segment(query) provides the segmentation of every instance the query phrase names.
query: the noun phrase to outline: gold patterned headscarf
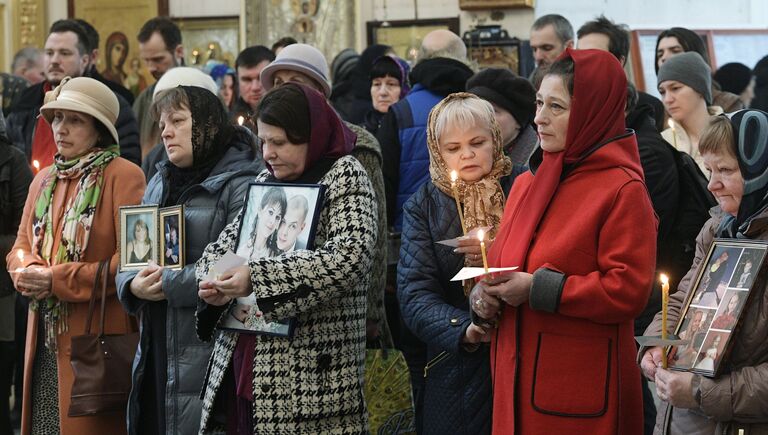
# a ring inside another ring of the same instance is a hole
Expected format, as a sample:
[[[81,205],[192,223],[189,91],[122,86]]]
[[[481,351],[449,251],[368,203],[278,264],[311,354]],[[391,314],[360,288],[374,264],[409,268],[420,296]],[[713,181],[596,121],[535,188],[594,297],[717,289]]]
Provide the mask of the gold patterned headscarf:
[[[468,231],[478,227],[489,226],[488,237],[491,239],[495,237],[503,214],[505,200],[503,191],[499,181],[500,177],[510,174],[512,165],[509,158],[504,155],[500,127],[493,118],[489,128],[494,146],[493,155],[494,160],[490,173],[480,180],[469,183],[465,182],[459,177],[456,182],[459,199],[463,206],[465,224]],[[444,193],[453,197],[453,192],[451,186],[450,171],[440,153],[436,129],[436,121],[447,105],[458,100],[475,99],[482,100],[474,94],[460,92],[449,95],[434,107],[429,114],[427,133],[427,141],[430,160],[430,174],[432,182]]]

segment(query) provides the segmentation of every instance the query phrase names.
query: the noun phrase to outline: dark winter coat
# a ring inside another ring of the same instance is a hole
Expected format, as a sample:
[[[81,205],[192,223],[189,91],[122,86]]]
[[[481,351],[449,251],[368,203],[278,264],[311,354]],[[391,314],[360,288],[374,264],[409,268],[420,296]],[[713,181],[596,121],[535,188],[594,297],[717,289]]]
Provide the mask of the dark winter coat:
[[[5,257],[10,251],[16,239],[18,227],[21,221],[22,214],[28,191],[29,186],[32,180],[32,174],[23,153],[11,145],[4,137],[0,136],[0,297],[15,293],[15,289],[5,262]]]
[[[166,434],[192,434],[198,432],[202,403],[198,396],[202,389],[206,366],[212,350],[212,344],[199,341],[195,333],[195,309],[197,305],[197,280],[195,276],[195,263],[209,243],[216,240],[225,226],[233,220],[242,207],[249,182],[255,179],[257,172],[252,147],[238,135],[235,143],[224,155],[205,181],[191,187],[181,195],[179,203],[185,206],[185,266],[179,270],[164,269],[163,274],[163,291],[167,300],[166,329],[167,378],[165,400],[165,416]],[[133,386],[128,404],[127,421],[129,434],[139,434],[142,415],[141,393],[148,352],[154,337],[150,326],[149,305],[159,303],[138,299],[130,292],[130,285],[137,271],[119,273],[117,278],[118,296],[127,311],[139,317],[141,326],[140,344],[134,361],[132,377]],[[149,182],[142,203],[147,204],[163,204],[167,190],[167,168],[170,163],[159,164],[159,171]]]
[[[17,105],[11,108],[7,120],[7,134],[12,143],[26,153],[27,160],[31,160],[34,133],[40,108],[43,104],[45,81],[29,87],[22,94]],[[120,156],[137,165],[141,165],[141,152],[139,146],[138,126],[131,107],[123,98],[116,94],[120,108],[118,117],[115,124],[119,139],[120,151]]]
[[[470,353],[461,342],[471,321],[468,302],[460,282],[449,281],[464,266],[464,256],[453,252],[453,248],[439,244],[437,241],[461,236],[461,228],[454,199],[440,191],[430,180],[418,189],[404,205],[404,213],[400,260],[398,267],[398,298],[404,322],[411,332],[426,345],[426,360],[430,368],[417,367],[410,355],[406,356],[412,368],[411,375],[415,377],[425,376],[415,384],[415,398],[418,402],[417,413],[423,408],[423,434],[489,434],[491,429],[492,397],[490,375],[489,347],[486,343]]]

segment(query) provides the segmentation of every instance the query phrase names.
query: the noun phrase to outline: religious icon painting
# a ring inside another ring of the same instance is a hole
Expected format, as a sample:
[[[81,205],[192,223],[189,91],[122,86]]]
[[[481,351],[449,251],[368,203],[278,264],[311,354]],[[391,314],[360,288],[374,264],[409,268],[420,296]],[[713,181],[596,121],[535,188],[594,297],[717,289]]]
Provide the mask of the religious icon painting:
[[[768,274],[766,266],[766,254],[768,250],[768,242],[750,240],[716,239],[711,246],[694,282],[693,290],[689,294],[682,311],[682,315],[674,334],[686,342],[671,347],[668,354],[670,366],[673,370],[688,371],[711,377],[717,376],[728,357],[731,344],[730,338],[739,327],[744,309],[750,302],[757,290],[765,285]]]
[[[315,232],[323,199],[324,186],[318,184],[314,185],[267,183],[251,183],[246,198],[235,252],[238,256],[251,260],[292,255],[297,251],[313,249]],[[237,298],[237,303],[232,305],[228,315],[221,324],[221,328],[244,333],[261,334],[285,337],[291,337],[296,319],[289,319],[267,322],[259,309],[255,294],[245,297]]]

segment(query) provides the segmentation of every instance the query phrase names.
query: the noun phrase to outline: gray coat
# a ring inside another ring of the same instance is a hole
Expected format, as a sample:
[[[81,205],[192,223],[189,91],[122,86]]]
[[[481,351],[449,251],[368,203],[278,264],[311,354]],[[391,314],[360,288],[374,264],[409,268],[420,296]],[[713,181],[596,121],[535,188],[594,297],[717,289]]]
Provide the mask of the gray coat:
[[[251,144],[238,141],[228,150],[203,183],[193,186],[181,195],[179,203],[185,206],[185,266],[180,270],[163,270],[162,287],[168,303],[166,322],[167,380],[166,386],[165,413],[166,434],[189,434],[198,432],[202,404],[199,398],[206,366],[213,344],[200,342],[195,335],[195,310],[197,303],[197,281],[195,275],[195,263],[209,243],[216,240],[224,227],[233,220],[242,207],[249,181],[253,181],[258,172]],[[137,435],[142,414],[141,392],[146,366],[147,353],[153,337],[148,314],[150,302],[136,298],[130,291],[130,284],[135,275],[136,271],[120,273],[117,278],[118,296],[127,311],[139,317],[141,328],[141,336],[138,350],[133,363],[132,388],[127,411],[128,433]],[[146,204],[163,204],[168,162],[159,165],[159,171],[149,182],[142,202]]]

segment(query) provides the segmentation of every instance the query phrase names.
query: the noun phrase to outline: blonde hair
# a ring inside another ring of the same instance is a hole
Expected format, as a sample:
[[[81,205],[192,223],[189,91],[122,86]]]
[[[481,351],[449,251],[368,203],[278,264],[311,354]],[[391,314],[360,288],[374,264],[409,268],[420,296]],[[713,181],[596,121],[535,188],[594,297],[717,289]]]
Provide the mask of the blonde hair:
[[[466,130],[476,126],[485,127],[492,137],[496,128],[499,128],[495,118],[493,106],[489,102],[471,94],[467,94],[458,98],[454,98],[444,102],[434,116],[433,120],[434,124],[435,139],[439,145],[442,135],[448,126],[458,127],[459,129]]]
[[[711,116],[707,126],[703,131],[699,143],[699,153],[702,155],[707,153],[716,154],[725,154],[737,159],[737,153],[736,144],[733,127],[729,119],[724,116]]]

